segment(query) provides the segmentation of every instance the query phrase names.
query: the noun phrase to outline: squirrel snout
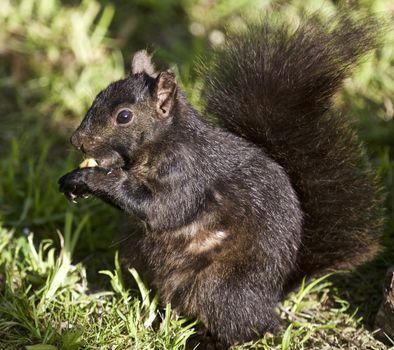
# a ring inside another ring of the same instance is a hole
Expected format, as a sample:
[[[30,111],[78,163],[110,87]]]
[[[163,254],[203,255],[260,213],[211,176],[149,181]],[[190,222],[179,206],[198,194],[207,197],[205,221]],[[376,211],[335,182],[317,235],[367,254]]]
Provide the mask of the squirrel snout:
[[[80,150],[82,149],[85,138],[86,140],[86,136],[87,135],[83,134],[77,130],[72,134],[72,135],[70,139],[70,143],[75,147]]]
[[[78,149],[80,149],[82,145],[81,139],[77,136],[77,132],[74,132],[71,137],[70,139],[70,143],[75,147]]]
[[[94,138],[90,137],[85,134],[82,133],[77,130],[73,134],[70,139],[71,144],[78,149],[85,153],[88,152],[95,147],[96,141]]]

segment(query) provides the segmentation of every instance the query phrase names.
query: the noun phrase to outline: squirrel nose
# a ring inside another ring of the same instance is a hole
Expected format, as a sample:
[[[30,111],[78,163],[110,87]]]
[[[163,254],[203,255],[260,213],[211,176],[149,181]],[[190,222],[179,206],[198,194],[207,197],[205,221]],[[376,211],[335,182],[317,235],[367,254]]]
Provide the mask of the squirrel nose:
[[[75,147],[80,150],[82,148],[83,144],[81,134],[77,131],[75,131],[72,135],[70,139],[70,143]]]
[[[89,137],[85,134],[77,131],[75,131],[71,137],[70,140],[71,144],[78,149],[85,153],[94,148],[95,144],[95,140]]]

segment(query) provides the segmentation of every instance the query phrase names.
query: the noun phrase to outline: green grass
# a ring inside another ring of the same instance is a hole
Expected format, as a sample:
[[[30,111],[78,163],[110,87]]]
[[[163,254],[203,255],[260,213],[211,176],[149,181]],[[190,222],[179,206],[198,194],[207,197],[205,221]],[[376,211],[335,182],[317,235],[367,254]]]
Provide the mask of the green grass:
[[[9,282],[2,287],[0,302],[0,343],[5,349],[24,348],[34,350],[77,349],[81,348],[98,349],[184,349],[186,341],[194,332],[195,322],[174,315],[168,305],[164,308],[159,308],[157,295],[153,297],[135,270],[130,271],[137,282],[138,291],[126,289],[122,281],[122,273],[115,254],[115,267],[113,271],[105,270],[99,272],[108,278],[111,287],[102,290],[90,291],[83,264],[72,264],[71,256],[77,237],[83,230],[85,222],[81,223],[72,230],[73,217],[70,213],[66,218],[64,237],[59,235],[61,251],[56,251],[52,241],[48,239],[42,240],[36,246],[32,232],[26,236],[16,237],[14,233],[4,229],[0,230],[0,247],[2,251],[0,263],[3,267],[2,278]],[[372,333],[365,330],[361,319],[356,312],[350,312],[350,304],[341,297],[326,275],[302,285],[297,292],[293,293],[279,306],[278,311],[285,322],[285,329],[282,335],[276,338],[268,335],[256,343],[243,345],[238,349],[325,349],[346,348],[353,349],[388,349],[373,337]]]
[[[6,266],[4,277],[8,282],[2,291],[0,307],[1,316],[0,327],[1,343],[6,349],[25,346],[29,350],[52,349],[106,348],[121,349],[133,347],[140,349],[152,349],[156,348],[181,349],[192,332],[193,323],[186,324],[185,320],[179,319],[172,314],[169,306],[159,311],[157,307],[158,297],[152,298],[135,271],[131,271],[137,280],[140,290],[139,294],[125,289],[123,285],[119,265],[112,271],[105,270],[100,272],[108,277],[112,288],[108,290],[95,292],[89,291],[85,268],[82,264],[72,265],[71,260],[71,253],[75,247],[76,240],[83,227],[83,222],[71,233],[71,225],[72,216],[68,215],[66,219],[65,236],[60,235],[61,249],[57,254],[52,241],[43,239],[36,248],[31,233],[24,237],[16,238],[13,233],[5,230],[1,231],[0,247],[7,250],[7,254],[3,254],[1,264]]]
[[[81,157],[66,141],[99,90],[125,73],[131,52],[142,47],[153,47],[160,66],[166,62],[177,71],[190,99],[198,106],[202,83],[195,71],[196,59],[208,50],[212,32],[222,33],[225,27],[234,28],[259,16],[256,5],[268,11],[279,9],[281,15],[293,22],[302,11],[320,11],[324,15],[337,11],[336,5],[329,1],[268,1],[244,1],[228,0],[208,2],[200,1],[110,1],[103,5],[93,0],[77,1],[1,0],[0,5],[0,311],[0,349],[174,349],[184,349],[186,340],[196,331],[196,323],[173,314],[169,306],[161,305],[135,271],[120,271],[116,252],[120,247],[119,224],[123,215],[93,198],[72,206],[58,193],[57,178],[77,165]],[[369,57],[347,82],[337,99],[337,106],[345,113],[353,117],[367,146],[371,158],[387,190],[387,221],[384,240],[385,249],[375,261],[350,274],[337,274],[309,281],[288,297],[277,309],[283,320],[284,332],[276,337],[267,335],[257,343],[244,345],[238,349],[386,349],[394,346],[386,337],[386,346],[373,336],[373,319],[381,299],[381,285],[385,271],[394,261],[394,130],[392,106],[394,93],[394,48],[392,36],[388,32],[384,47]],[[361,0],[361,4],[367,11],[384,13],[386,17],[393,16],[394,10],[389,0]],[[138,290],[131,290],[123,281],[131,278],[137,281]]]

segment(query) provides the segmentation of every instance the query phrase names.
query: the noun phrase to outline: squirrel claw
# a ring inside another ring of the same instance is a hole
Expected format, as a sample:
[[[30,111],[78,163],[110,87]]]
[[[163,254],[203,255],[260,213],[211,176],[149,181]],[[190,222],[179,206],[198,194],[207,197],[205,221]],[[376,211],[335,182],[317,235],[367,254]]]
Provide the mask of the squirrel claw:
[[[58,182],[59,184],[59,188],[60,192],[63,192],[68,200],[73,203],[77,203],[76,199],[80,197],[86,198],[88,195],[88,188],[85,181],[83,174],[88,171],[88,169],[95,169],[93,168],[85,168],[83,169],[78,169],[71,172],[61,177]]]
[[[68,193],[64,193],[67,199],[71,202],[76,204],[77,203],[76,198],[78,197],[74,194],[70,192]]]

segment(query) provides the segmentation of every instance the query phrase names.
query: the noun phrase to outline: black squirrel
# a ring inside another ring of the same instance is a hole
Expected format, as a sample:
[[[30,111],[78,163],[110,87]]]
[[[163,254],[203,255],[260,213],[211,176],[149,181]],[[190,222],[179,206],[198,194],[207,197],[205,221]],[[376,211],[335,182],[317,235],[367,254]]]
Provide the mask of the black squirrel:
[[[147,51],[137,51],[132,62],[132,71],[125,79],[114,82],[99,94],[71,139],[73,145],[98,162],[98,166],[74,170],[59,179],[60,189],[71,200],[91,193],[144,222],[145,231],[136,244],[161,298],[181,314],[198,318],[214,337],[225,346],[251,340],[280,328],[279,318],[273,308],[305,276],[333,269],[353,268],[370,259],[378,252],[382,223],[381,192],[358,139],[346,118],[332,109],[332,97],[358,60],[377,44],[378,22],[369,16],[355,19],[345,13],[328,23],[321,23],[313,16],[305,17],[295,31],[279,21],[265,20],[241,33],[228,36],[225,46],[216,52],[213,64],[203,69],[205,83],[203,94],[207,114],[216,119],[216,123],[210,123],[189,104],[171,71],[156,72]]]

